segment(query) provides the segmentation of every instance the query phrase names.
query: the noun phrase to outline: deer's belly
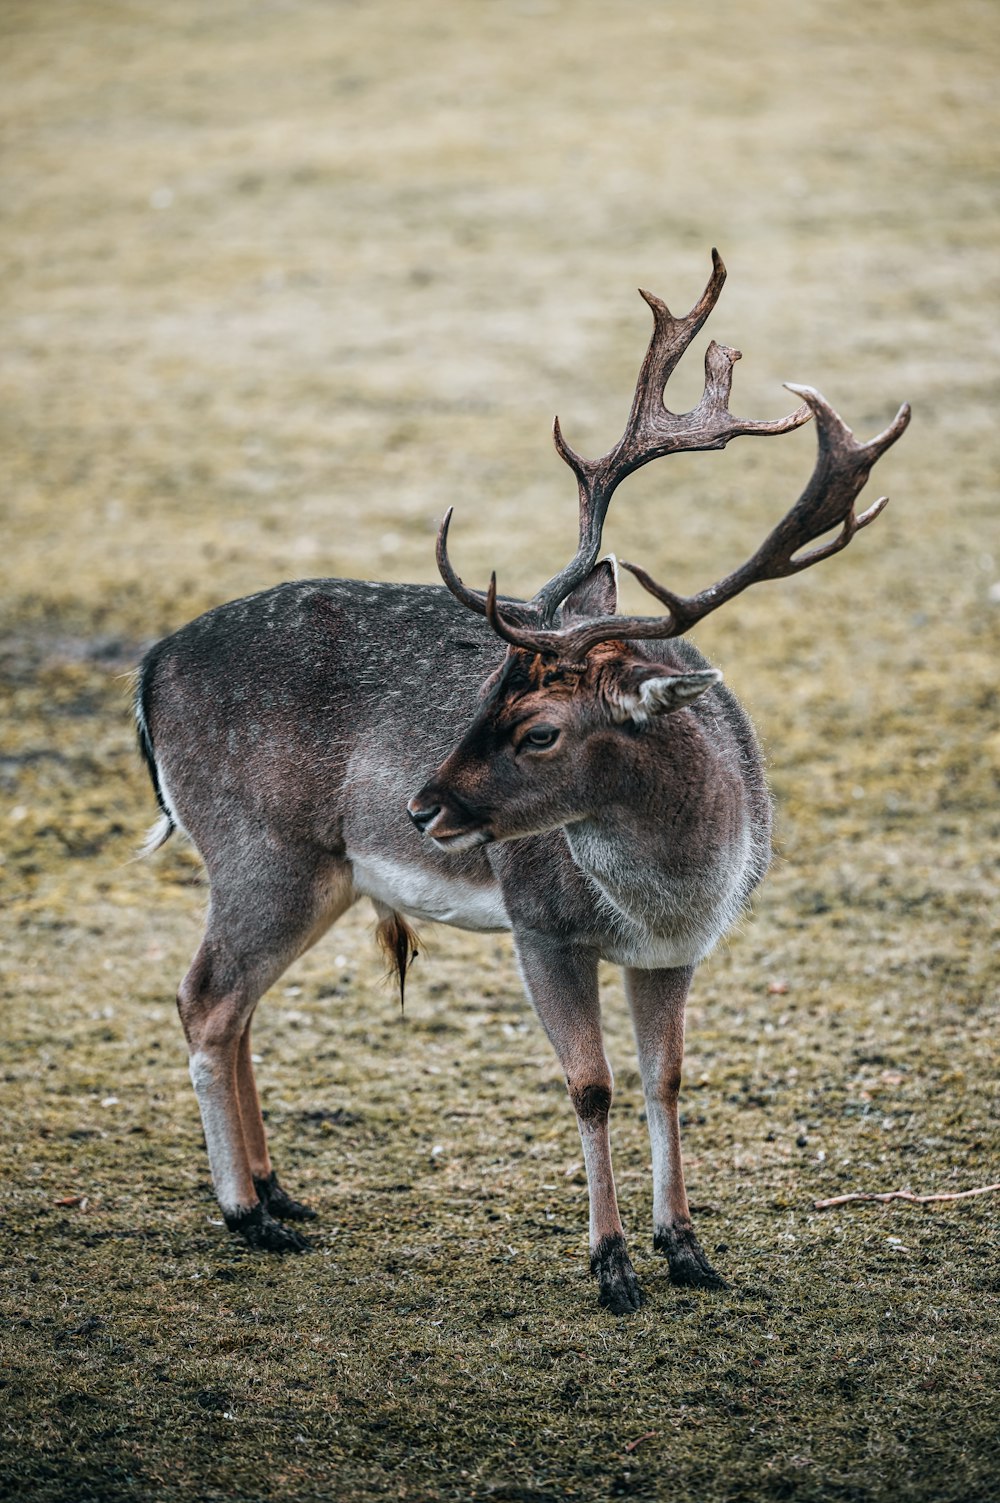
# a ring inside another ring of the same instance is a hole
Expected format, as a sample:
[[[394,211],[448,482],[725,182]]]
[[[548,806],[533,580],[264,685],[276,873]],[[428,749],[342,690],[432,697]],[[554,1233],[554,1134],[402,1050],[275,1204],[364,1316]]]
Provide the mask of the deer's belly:
[[[484,932],[506,930],[511,927],[499,887],[494,883],[478,883],[428,867],[400,862],[380,855],[349,852],[356,892],[417,919],[448,924],[465,929]]]

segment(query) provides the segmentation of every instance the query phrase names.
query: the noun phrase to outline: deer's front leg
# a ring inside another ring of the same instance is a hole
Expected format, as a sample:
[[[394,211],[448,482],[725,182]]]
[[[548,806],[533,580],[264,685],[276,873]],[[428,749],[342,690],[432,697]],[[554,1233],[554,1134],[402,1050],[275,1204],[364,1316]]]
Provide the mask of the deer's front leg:
[[[652,1153],[654,1248],[667,1255],[672,1283],[698,1287],[725,1287],[725,1280],[713,1269],[694,1234],[684,1181],[680,1142],[678,1103],[683,1058],[685,1005],[693,967],[654,971],[625,969],[625,983],[636,1035]]]
[[[562,1066],[579,1127],[589,1187],[591,1268],[598,1281],[600,1303],[616,1315],[637,1311],[643,1300],[627,1251],[617,1204],[611,1159],[609,1125],[613,1082],[602,1039],[595,953],[553,942],[548,936],[516,935],[517,953],[528,992]]]

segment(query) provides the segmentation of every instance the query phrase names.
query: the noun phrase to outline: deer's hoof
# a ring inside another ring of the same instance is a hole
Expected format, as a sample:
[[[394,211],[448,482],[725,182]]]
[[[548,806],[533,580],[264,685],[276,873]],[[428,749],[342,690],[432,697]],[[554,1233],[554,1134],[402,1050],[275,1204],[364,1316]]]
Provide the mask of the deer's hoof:
[[[654,1236],[654,1250],[665,1253],[668,1259],[670,1281],[677,1286],[710,1289],[723,1289],[729,1287],[727,1281],[712,1267],[691,1228],[657,1227]]]
[[[311,1242],[300,1233],[284,1226],[272,1217],[267,1208],[262,1203],[225,1216],[227,1227],[242,1237],[251,1249],[281,1253],[300,1253],[311,1249]]]
[[[637,1312],[645,1300],[626,1250],[625,1238],[619,1234],[612,1234],[602,1239],[591,1254],[591,1269],[599,1283],[599,1304],[615,1315],[625,1315]]]
[[[278,1182],[276,1175],[273,1171],[267,1179],[254,1179],[254,1185],[260,1200],[272,1217],[285,1221],[304,1221],[316,1219],[317,1213],[310,1206],[293,1199]]]

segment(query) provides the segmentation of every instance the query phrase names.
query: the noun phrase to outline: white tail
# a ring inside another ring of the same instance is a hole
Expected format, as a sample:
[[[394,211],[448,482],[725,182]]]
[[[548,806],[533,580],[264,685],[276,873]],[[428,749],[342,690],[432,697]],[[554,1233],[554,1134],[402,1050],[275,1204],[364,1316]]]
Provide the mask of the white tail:
[[[181,823],[204,858],[212,888],[206,933],[178,995],[215,1186],[227,1224],[253,1246],[288,1252],[308,1245],[290,1224],[314,1214],[282,1189],[270,1162],[251,1061],[249,1023],[260,995],[360,896],[375,902],[381,937],[402,981],[416,942],[407,919],[439,921],[474,930],[511,929],[527,991],[562,1064],[579,1125],[590,1189],[590,1247],[602,1305],[622,1314],[642,1302],[617,1210],[609,1137],[612,1078],[602,1043],[597,977],[601,957],[622,965],[635,1028],[652,1145],[654,1245],[666,1254],[674,1283],[720,1285],[692,1228],[681,1165],[678,1114],[686,998],[694,968],[740,911],[769,862],[770,806],[752,727],[719,675],[679,633],[754,582],[795,572],[841,549],[884,503],[856,517],[853,504],[876,460],[907,426],[907,408],[872,442],[860,445],[818,392],[794,387],[804,405],[776,423],[737,419],[727,410],[736,350],[709,346],[704,397],[692,412],[674,416],[663,406],[664,383],[719,297],[726,270],[713,251],[713,276],[694,310],[678,319],[648,293],[655,326],[623,438],[603,460],[583,461],[555,429],[556,447],[578,477],[581,534],[575,558],[525,603],[463,586],[447,559],[448,513],[438,540],[438,562],[448,588],[329,580],[296,582],[213,610],[153,648],[142,665],[136,700],[139,738],[163,812],[146,845],[152,851]],[[723,447],[732,436],[788,432],[814,416],[818,424],[816,470],[799,500],[743,568],[696,595],[682,598],[625,564],[667,611],[656,617],[619,617],[614,563],[598,561],[602,526],[613,490],[632,469],[669,453]],[[836,525],[839,537],[803,556],[797,552]]]

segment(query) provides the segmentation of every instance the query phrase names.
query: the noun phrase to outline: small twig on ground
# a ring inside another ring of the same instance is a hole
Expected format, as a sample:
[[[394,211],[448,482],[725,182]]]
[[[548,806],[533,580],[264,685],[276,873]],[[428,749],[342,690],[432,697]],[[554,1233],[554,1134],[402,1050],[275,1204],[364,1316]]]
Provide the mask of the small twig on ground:
[[[863,1192],[855,1192],[823,1200],[814,1201],[814,1210],[824,1210],[854,1202],[864,1201],[886,1203],[896,1200],[901,1200],[920,1205],[925,1205],[933,1202],[954,1201],[989,1193],[1000,1191],[1000,1182],[959,1192],[945,1192],[923,1195],[918,1195],[909,1190],[903,1189],[885,1193]]]
[[[644,1442],[657,1436],[659,1432],[653,1431],[649,1431],[624,1445],[624,1450],[629,1453],[633,1452]]]

